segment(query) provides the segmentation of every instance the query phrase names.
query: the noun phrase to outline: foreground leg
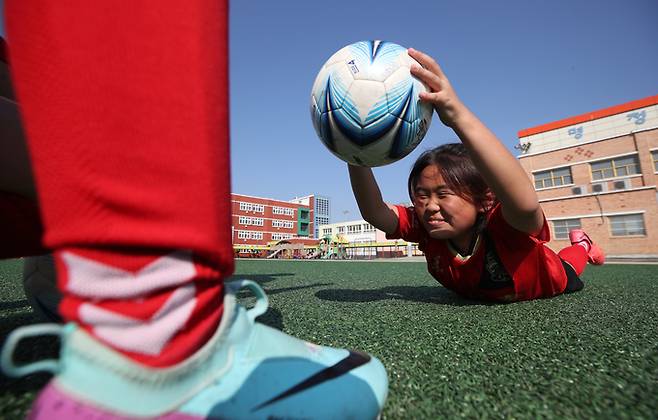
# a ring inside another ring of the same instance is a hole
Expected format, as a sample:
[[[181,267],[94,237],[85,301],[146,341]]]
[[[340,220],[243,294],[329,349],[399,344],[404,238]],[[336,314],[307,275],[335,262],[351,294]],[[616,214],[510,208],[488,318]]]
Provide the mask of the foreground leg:
[[[289,336],[253,321],[267,309],[267,300],[261,288],[253,281],[227,283],[223,306],[224,316],[216,333],[200,350],[183,362],[167,368],[148,369],[103,345],[73,324],[62,327],[52,324],[23,327],[9,336],[3,352],[3,367],[7,373],[16,376],[46,369],[57,374],[41,394],[32,411],[31,419],[78,419],[101,418],[110,420],[135,418],[184,419],[342,419],[346,418],[373,419],[381,412],[387,393],[387,382],[385,370],[380,362],[367,354],[315,345]],[[44,361],[31,365],[17,367],[8,360],[18,342],[24,337],[49,333],[59,335],[62,342],[60,362]],[[249,287],[257,297],[256,305],[249,312],[236,303],[236,293],[240,287]]]
[[[221,317],[222,279],[231,274],[233,267],[230,231],[227,68],[225,10],[216,1],[194,2],[189,7],[173,1],[159,9],[140,3],[117,6],[114,1],[94,2],[75,0],[64,5],[49,1],[9,1],[6,5],[9,59],[33,164],[45,232],[44,243],[54,251],[58,274],[58,285],[63,294],[60,312],[66,320],[75,322],[93,336],[140,363],[155,367],[175,364],[190,356],[215,332]]]
[[[43,209],[46,245],[55,250],[59,287],[63,294],[60,312],[70,325],[21,330],[8,339],[2,365],[9,374],[19,375],[42,369],[58,373],[35,405],[34,418],[138,417],[205,418],[375,417],[386,397],[386,374],[378,360],[363,355],[312,345],[254,323],[255,316],[263,310],[264,298],[255,285],[249,285],[259,296],[258,312],[247,312],[235,303],[235,290],[224,293],[223,279],[233,271],[230,235],[230,196],[228,139],[227,2],[212,0],[184,2],[166,1],[158,4],[72,1],[66,3],[7,1],[10,58],[34,164],[38,195]],[[62,337],[61,362],[16,367],[9,357],[21,336],[52,332]],[[60,416],[62,407],[74,407]]]

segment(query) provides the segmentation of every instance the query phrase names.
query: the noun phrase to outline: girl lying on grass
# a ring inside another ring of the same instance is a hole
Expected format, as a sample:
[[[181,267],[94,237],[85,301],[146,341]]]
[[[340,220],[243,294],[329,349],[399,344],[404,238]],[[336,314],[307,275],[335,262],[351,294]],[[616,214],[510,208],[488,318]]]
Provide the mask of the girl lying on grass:
[[[569,235],[572,245],[556,254],[545,245],[550,239],[549,228],[531,181],[519,163],[496,137],[458,98],[445,75],[433,58],[411,48],[408,53],[423,66],[413,66],[411,72],[429,87],[430,92],[420,94],[420,100],[431,103],[444,124],[454,130],[462,143],[443,145],[422,154],[415,163],[408,178],[408,190],[413,206],[388,205],[382,200],[381,193],[370,168],[348,165],[351,185],[363,218],[377,228],[385,232],[388,238],[417,242],[426,257],[429,273],[445,287],[465,297],[490,301],[517,301],[548,297],[580,290],[585,286],[579,277],[587,263],[604,264],[604,255],[583,230],[572,230]]]

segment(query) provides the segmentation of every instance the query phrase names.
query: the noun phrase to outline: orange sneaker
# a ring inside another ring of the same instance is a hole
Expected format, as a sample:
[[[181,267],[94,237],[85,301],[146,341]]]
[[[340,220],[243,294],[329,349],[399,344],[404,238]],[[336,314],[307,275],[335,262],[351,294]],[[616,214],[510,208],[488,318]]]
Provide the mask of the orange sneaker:
[[[605,260],[605,254],[601,248],[595,244],[587,234],[581,229],[577,229],[569,231],[569,238],[572,245],[580,245],[584,247],[587,251],[588,257],[588,261],[592,264],[596,265],[600,265],[604,264]]]

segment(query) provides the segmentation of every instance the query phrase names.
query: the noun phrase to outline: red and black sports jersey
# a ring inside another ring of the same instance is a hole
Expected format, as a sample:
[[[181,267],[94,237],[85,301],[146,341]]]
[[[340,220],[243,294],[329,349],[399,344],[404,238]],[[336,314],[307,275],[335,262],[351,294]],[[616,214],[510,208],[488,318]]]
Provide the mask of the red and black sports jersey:
[[[465,297],[491,301],[516,301],[550,297],[562,293],[566,286],[567,279],[560,259],[553,251],[544,245],[550,240],[550,234],[546,220],[539,234],[533,236],[517,230],[508,224],[502,216],[501,206],[497,204],[486,216],[485,226],[477,238],[471,255],[462,256],[446,241],[431,238],[418,220],[413,207],[396,206],[399,214],[399,221],[397,230],[387,238],[394,239],[401,238],[407,241],[419,243],[419,249],[425,253],[428,269],[434,278],[447,288]]]

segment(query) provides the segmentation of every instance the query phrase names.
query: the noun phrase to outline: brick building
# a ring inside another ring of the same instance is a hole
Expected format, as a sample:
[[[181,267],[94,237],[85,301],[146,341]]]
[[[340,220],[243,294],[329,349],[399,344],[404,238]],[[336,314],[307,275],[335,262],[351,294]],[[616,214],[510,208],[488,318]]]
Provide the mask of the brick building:
[[[551,248],[558,250],[568,245],[568,233],[570,229],[581,227],[598,242],[610,257],[658,257],[658,198],[656,186],[658,179],[658,95],[523,130],[518,133],[521,164],[533,180],[552,232]]]
[[[232,241],[235,249],[264,249],[267,244],[274,241],[287,240],[295,238],[316,238],[317,214],[321,215],[322,221],[329,220],[329,202],[328,198],[311,195],[289,201],[271,199],[238,194],[231,194],[232,226]],[[320,211],[315,209],[320,206]]]
[[[308,195],[310,196],[298,197],[289,201],[289,202],[303,205],[311,209],[313,225],[313,238],[319,238],[319,233],[318,229],[320,225],[326,224],[330,224],[330,200],[326,197],[315,195]]]

